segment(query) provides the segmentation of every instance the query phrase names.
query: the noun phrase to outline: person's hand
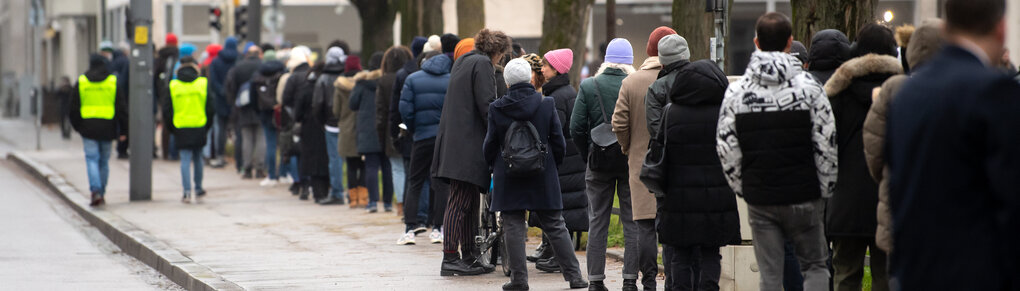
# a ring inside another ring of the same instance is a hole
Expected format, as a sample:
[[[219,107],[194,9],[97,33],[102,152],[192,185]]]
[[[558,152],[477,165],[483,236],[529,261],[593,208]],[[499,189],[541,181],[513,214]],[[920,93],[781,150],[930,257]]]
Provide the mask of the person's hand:
[[[127,136],[126,135],[122,135],[120,136],[119,137],[119,141],[123,142],[127,140]]]

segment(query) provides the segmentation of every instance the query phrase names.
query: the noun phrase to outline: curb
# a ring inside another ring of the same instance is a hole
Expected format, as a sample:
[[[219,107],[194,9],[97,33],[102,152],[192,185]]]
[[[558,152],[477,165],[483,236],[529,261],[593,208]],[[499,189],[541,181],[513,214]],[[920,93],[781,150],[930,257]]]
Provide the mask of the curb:
[[[89,207],[89,201],[62,177],[46,165],[39,163],[18,151],[7,154],[7,160],[12,161],[45,185],[78,214],[101,232],[124,252],[154,269],[185,289],[202,291],[209,290],[244,290],[240,286],[223,278],[204,265],[199,264],[129,222],[110,212]]]

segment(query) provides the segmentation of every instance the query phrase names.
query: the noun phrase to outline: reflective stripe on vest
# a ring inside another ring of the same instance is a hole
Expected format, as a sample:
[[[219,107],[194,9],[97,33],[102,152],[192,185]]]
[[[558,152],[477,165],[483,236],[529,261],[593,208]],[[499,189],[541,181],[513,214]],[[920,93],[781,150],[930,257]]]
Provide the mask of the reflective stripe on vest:
[[[117,77],[111,74],[105,80],[97,82],[92,82],[84,75],[79,76],[78,82],[80,101],[80,114],[82,119],[99,119],[112,120],[115,114],[115,108],[117,84]]]
[[[196,128],[205,127],[207,120],[206,111],[207,89],[207,78],[200,77],[191,82],[185,82],[178,80],[172,80],[169,85],[173,110],[173,125],[177,128]]]

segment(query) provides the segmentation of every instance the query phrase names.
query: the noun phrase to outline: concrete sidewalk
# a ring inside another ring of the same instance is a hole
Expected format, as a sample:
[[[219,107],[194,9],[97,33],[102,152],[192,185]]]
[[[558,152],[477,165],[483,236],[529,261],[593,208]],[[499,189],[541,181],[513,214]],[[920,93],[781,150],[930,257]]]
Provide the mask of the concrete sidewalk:
[[[182,189],[178,162],[153,162],[153,201],[128,203],[128,162],[112,160],[106,207],[90,211],[98,216],[121,219],[210,271],[213,276],[245,289],[276,289],[441,290],[496,290],[509,279],[500,272],[475,277],[440,277],[441,245],[424,244],[404,246],[394,244],[404,227],[393,213],[366,214],[362,209],[352,210],[345,206],[319,206],[290,195],[285,186],[263,188],[254,180],[241,180],[231,166],[221,169],[205,169],[204,187],[209,193],[203,204],[183,204],[179,201]],[[76,135],[71,141],[60,141],[58,132],[44,131],[43,151],[23,151],[24,156],[50,168],[77,190],[78,199],[86,198],[88,186],[80,140]],[[31,128],[20,127],[17,123],[0,122],[0,139],[24,148],[26,141],[34,148],[34,135],[25,135]],[[534,290],[560,290],[568,288],[561,275],[538,272],[531,267],[530,284]],[[607,267],[607,286],[618,290],[622,284],[620,263],[610,261]],[[579,252],[578,257],[584,270],[584,252]],[[419,241],[426,241],[427,237],[420,234]]]

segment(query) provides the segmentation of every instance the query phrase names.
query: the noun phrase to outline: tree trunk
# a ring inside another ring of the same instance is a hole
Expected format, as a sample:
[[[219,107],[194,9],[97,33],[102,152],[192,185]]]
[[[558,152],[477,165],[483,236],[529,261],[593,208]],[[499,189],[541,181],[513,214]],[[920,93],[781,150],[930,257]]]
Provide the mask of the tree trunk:
[[[443,31],[443,21],[442,4],[443,0],[399,0],[399,6],[398,10],[401,14],[401,40],[403,44],[409,45],[414,36],[420,36],[427,37],[431,35],[440,35]]]
[[[539,48],[539,54],[561,48],[571,48],[574,56],[573,64],[569,73],[572,85],[576,88],[579,82],[581,69],[584,65],[585,42],[591,10],[594,0],[544,0],[544,11],[542,27],[542,36]]]
[[[395,17],[396,6],[391,4],[389,0],[351,0],[358,10],[362,25],[361,29],[362,47],[360,53],[363,65],[367,64],[370,57],[374,52],[384,50],[391,46],[393,41],[393,24]]]
[[[606,43],[607,43],[616,37],[616,1],[614,0],[606,0],[605,4],[606,18]]]
[[[461,39],[475,36],[481,29],[485,27],[485,17],[484,0],[457,0],[458,35]]]
[[[816,32],[826,29],[836,29],[845,33],[852,42],[855,38],[858,31],[864,24],[876,21],[875,16],[878,0],[791,0],[792,14],[792,19],[794,30],[794,39],[800,41],[806,46],[810,47],[810,39]]]
[[[711,55],[711,47],[710,38],[714,36],[714,13],[705,11],[705,0],[674,0],[672,7],[672,27],[676,30],[678,34],[686,39],[690,51],[691,61],[705,59],[709,59]]]

